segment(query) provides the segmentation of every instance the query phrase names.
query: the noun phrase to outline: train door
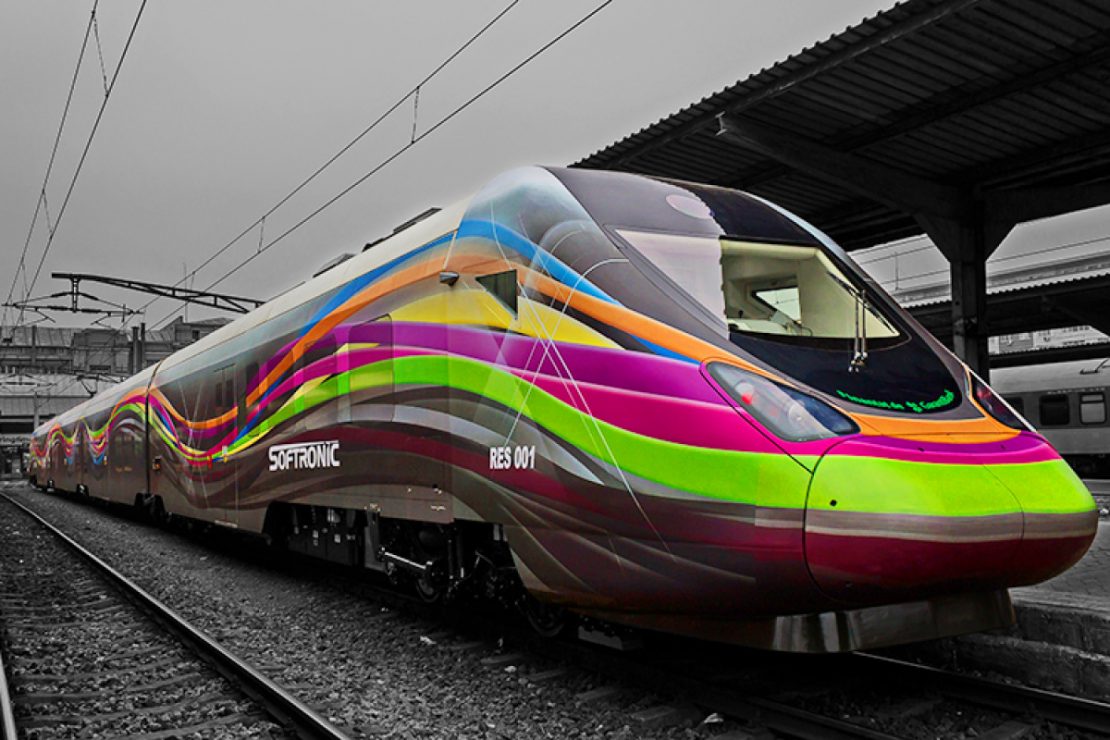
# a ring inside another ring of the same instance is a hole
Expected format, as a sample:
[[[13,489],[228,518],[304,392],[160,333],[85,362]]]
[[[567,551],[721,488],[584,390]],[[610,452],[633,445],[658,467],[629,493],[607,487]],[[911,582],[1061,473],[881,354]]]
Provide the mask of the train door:
[[[393,347],[394,341],[392,316],[385,314],[374,319],[344,328],[338,335],[340,345],[336,350],[338,383],[337,390],[337,423],[364,421],[390,422],[393,417],[393,396],[394,386]],[[378,406],[376,410],[369,409],[369,403]]]
[[[142,406],[142,422],[141,432],[135,436],[136,451],[135,456],[137,469],[140,473],[138,477],[140,492],[152,495],[156,494],[153,483],[151,458],[150,407],[150,389],[153,384],[153,373],[144,388]]]
[[[87,437],[82,419],[78,419],[74,424],[72,459],[72,480],[70,486],[70,490],[83,492],[86,481],[86,462],[88,453],[87,444]]]
[[[516,271],[504,260],[494,260],[471,268],[475,280],[462,293],[458,285],[453,290],[453,299],[456,305],[467,307],[469,315],[457,310],[448,320],[452,327],[449,337],[448,350],[452,356],[477,359],[478,363],[466,366],[471,388],[465,393],[457,392],[455,383],[450,385],[452,407],[457,411],[451,417],[452,435],[457,438],[472,437],[473,429],[483,429],[484,439],[474,441],[490,452],[489,472],[498,470],[503,456],[516,454],[513,435],[520,431],[518,420],[528,401],[516,386],[509,386],[509,397],[505,397],[496,391],[506,389],[499,372],[510,364],[505,352],[514,349],[510,330],[519,327],[520,298]],[[532,359],[539,360],[544,353],[537,351]]]
[[[339,353],[339,376],[348,378],[340,390],[339,424],[350,423],[371,432],[367,437],[351,436],[352,440],[366,439],[357,449],[343,449],[343,465],[358,466],[346,475],[357,474],[382,501],[382,516],[429,519],[429,511],[444,516],[447,511],[442,502],[446,464],[442,452],[443,432],[437,429],[438,419],[446,413],[445,401],[424,380],[413,375],[410,366],[419,365],[422,359],[407,348],[428,340],[427,333],[438,330],[430,323],[395,323],[389,314],[348,328],[345,345]]]
[[[60,487],[62,476],[61,472],[64,464],[64,443],[60,435],[52,428],[47,437],[48,443],[47,451],[48,461],[48,466],[44,483],[51,483],[55,487]]]
[[[336,340],[335,359],[336,392],[335,401],[336,424],[349,424],[351,420],[351,406],[350,391],[351,381],[350,374],[352,369],[351,362],[352,343],[350,327],[344,325],[336,328],[335,335]]]
[[[348,395],[351,421],[373,431],[380,441],[360,451],[360,472],[382,498],[382,516],[429,521],[450,521],[450,507],[445,504],[443,493],[446,473],[444,421],[448,414],[446,398],[433,387],[422,373],[427,357],[411,349],[436,340],[430,334],[443,329],[428,321],[396,321],[388,314],[350,328],[346,362],[352,369]]]
[[[295,390],[293,400],[294,415],[297,421],[296,433],[323,431],[335,425],[338,413],[337,398],[339,394],[340,379],[336,377],[339,364],[339,354],[342,349],[337,332],[331,332],[320,338],[310,346],[294,365],[293,380]]]
[[[216,485],[209,492],[209,508],[222,510],[214,513],[216,524],[238,526],[239,497],[238,478],[238,457],[229,453],[238,433],[240,415],[237,409],[246,402],[240,396],[235,363],[230,363],[216,370],[213,374],[216,393],[217,411],[222,415],[227,415],[231,422],[222,430],[221,441],[221,448],[213,465],[213,481]]]
[[[250,489],[253,485],[258,490],[259,467],[257,461],[260,451],[256,445],[240,451],[234,458],[235,473],[236,520],[241,527],[243,523],[241,513],[246,506],[245,500],[250,494]],[[234,388],[237,400],[237,424],[236,437],[247,434],[256,420],[252,416],[252,412],[257,411],[257,406],[252,407],[247,401],[248,394],[260,383],[260,365],[256,359],[245,363],[240,362],[239,384]]]
[[[240,398],[238,376],[233,363],[220,368],[218,382],[223,384],[223,392],[224,404],[233,420],[223,438],[224,446],[220,457],[224,470],[222,481],[220,502],[224,510],[223,523],[239,527],[239,456],[230,455],[231,446],[239,435],[239,407],[245,404],[245,399]]]
[[[337,399],[335,420],[337,424],[355,424],[369,428],[384,428],[395,419],[395,398],[394,337],[392,316],[385,314],[374,319],[344,328],[337,338],[339,346],[336,351]],[[372,479],[379,478],[383,461],[372,459],[377,453],[375,449],[350,450],[358,453],[359,466],[379,471]]]

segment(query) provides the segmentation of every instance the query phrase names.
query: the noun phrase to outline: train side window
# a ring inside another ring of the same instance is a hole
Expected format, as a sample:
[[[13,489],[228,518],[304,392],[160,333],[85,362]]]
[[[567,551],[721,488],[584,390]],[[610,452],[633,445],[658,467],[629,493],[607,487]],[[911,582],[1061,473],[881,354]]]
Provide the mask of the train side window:
[[[1067,395],[1063,394],[1041,395],[1039,403],[1040,426],[1067,426],[1070,422],[1070,409]]]
[[[259,366],[257,362],[250,362],[246,367],[244,373],[244,380],[242,385],[241,398],[238,415],[240,426],[244,424],[246,419],[248,407],[246,400],[247,397],[254,386],[252,385],[255,381],[259,371]]]
[[[1025,416],[1024,398],[1019,396],[1003,396],[1004,400],[1019,414]]]
[[[515,316],[518,310],[517,275],[515,269],[476,277],[477,282],[502,302]]]
[[[1101,391],[1096,393],[1084,393],[1080,394],[1080,421],[1084,424],[1102,424],[1106,422],[1106,407],[1105,396]]]

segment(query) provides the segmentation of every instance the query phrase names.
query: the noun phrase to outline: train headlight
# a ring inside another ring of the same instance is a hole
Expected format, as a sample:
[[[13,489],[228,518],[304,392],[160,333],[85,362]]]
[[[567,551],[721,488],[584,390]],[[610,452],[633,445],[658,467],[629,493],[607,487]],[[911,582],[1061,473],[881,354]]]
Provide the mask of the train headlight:
[[[807,441],[857,433],[860,429],[851,419],[824,401],[792,388],[776,383],[761,376],[724,363],[713,362],[706,366],[710,376],[746,411],[775,435],[790,441]]]
[[[992,417],[1006,426],[1023,431],[1036,431],[1029,423],[1003,399],[999,396],[980,378],[973,372],[969,370],[969,381],[971,393],[981,408]]]

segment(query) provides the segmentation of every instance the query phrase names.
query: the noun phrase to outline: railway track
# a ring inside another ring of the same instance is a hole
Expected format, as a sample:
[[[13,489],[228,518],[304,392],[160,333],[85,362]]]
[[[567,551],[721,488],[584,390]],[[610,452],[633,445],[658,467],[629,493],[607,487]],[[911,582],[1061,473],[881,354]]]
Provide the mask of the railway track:
[[[502,633],[524,649],[514,658],[527,681],[528,675],[547,676],[559,665],[597,673],[616,685],[635,686],[659,696],[681,693],[681,702],[747,725],[755,731],[770,731],[774,736],[818,740],[891,740],[907,736],[865,724],[866,714],[845,717],[839,708],[810,709],[802,698],[828,697],[840,687],[849,693],[896,691],[911,698],[876,703],[880,715],[935,713],[961,714],[986,709],[987,736],[1001,738],[1110,736],[1110,703],[980,677],[871,653],[816,657],[763,653],[663,636],[664,651],[657,651],[650,641],[644,651],[616,652],[573,641],[549,641],[533,636],[522,626]],[[394,607],[408,606],[429,620],[427,605],[385,587],[366,587]],[[477,658],[498,667],[505,664],[485,651],[476,650]],[[735,667],[737,655],[754,658],[755,666]],[[463,646],[473,645],[474,634],[458,638]],[[933,737],[926,723],[922,723],[920,736]],[[837,678],[837,670],[849,673],[849,681]],[[463,634],[475,627],[461,625]],[[1060,734],[1065,729],[1079,734]],[[817,660],[822,667],[812,671]]]
[[[31,510],[0,493],[0,577],[0,643],[9,686],[0,685],[0,706],[5,740],[14,738],[91,737],[131,737],[153,740],[195,733],[216,737],[261,736],[343,740],[346,736],[245,662],[236,657]]]
[[[869,670],[913,680],[924,686],[931,686],[936,690],[956,700],[1004,710],[1018,714],[1027,713],[1070,728],[1089,731],[1110,736],[1110,704],[1021,685],[1002,682],[873,654],[862,653],[852,656],[855,660],[866,665]]]
[[[910,720],[917,714],[937,717],[984,712],[975,731],[980,735],[996,730],[998,738],[1110,736],[1110,704],[946,670],[870,653],[820,657],[751,655],[748,666],[737,665],[740,652],[697,645],[679,657],[664,650],[625,654],[579,650],[578,660],[620,681],[633,682],[655,691],[664,686],[685,696],[686,700],[703,710],[766,728],[778,736],[801,738],[863,738],[878,740],[909,736],[936,736],[928,721],[915,728],[911,720],[894,733],[890,732],[890,720],[899,717]],[[868,725],[878,714],[881,721]],[[565,646],[558,651],[566,656]]]

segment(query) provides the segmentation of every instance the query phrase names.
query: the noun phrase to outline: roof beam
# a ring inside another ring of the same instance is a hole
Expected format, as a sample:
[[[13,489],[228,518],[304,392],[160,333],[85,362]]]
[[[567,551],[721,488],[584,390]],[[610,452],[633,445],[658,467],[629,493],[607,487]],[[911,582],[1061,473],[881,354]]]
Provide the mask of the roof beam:
[[[1034,188],[988,192],[984,196],[987,210],[1000,220],[1018,223],[1070,213],[1110,203],[1110,180],[1098,183],[1061,187]]]
[[[865,248],[886,241],[913,236],[922,233],[923,229],[912,217],[906,216],[900,221],[893,220],[884,206],[869,200],[854,202],[824,210],[807,213],[799,212],[800,215],[829,234],[844,248],[849,251]],[[882,236],[876,239],[865,238],[863,242],[858,241],[863,233],[869,237],[875,233],[880,228]],[[753,192],[759,193],[759,188],[752,188]]]
[[[1086,135],[1069,137],[1054,144],[1029,149],[1025,153],[994,162],[973,166],[970,170],[954,173],[953,177],[961,180],[973,178],[984,191],[995,185],[1002,187],[1016,178],[1035,176],[1038,171],[1056,169],[1067,160],[1089,161],[1097,156],[1104,161],[1110,153],[1110,128],[1105,127]]]
[[[74,308],[77,304],[75,299],[79,293],[79,285],[81,281],[101,283],[119,288],[147,293],[160,297],[170,298],[237,313],[246,313],[262,305],[265,301],[251,298],[198,290],[137,280],[90,274],[54,272],[52,278],[70,280]]]
[[[857,155],[835,150],[812,141],[736,116],[721,114],[718,118],[718,136],[725,140],[759,152],[801,171],[827,179],[832,183],[843,185],[867,197],[915,215],[933,216],[949,220],[964,221],[971,215],[969,208],[970,193],[959,188],[920,177]]]
[[[880,143],[1019,93],[1056,81],[1073,72],[1110,61],[1110,34],[1099,34],[1090,39],[1085,39],[1081,47],[1066,49],[1064,60],[1040,68],[1026,74],[1018,74],[1006,82],[971,91],[960,90],[956,96],[942,94],[916,104],[900,112],[899,117],[890,123],[874,127],[866,131],[856,131],[835,140],[836,146],[851,150]]]
[[[1110,351],[1110,342],[1102,342],[1094,344],[1069,346],[1046,349],[1038,349],[992,355],[990,360],[992,368],[1014,367],[1035,364],[1105,358]]]
[[[1105,311],[1093,310],[1079,301],[1065,295],[1047,296],[1042,298],[1042,303],[1046,309],[1058,311],[1073,320],[1077,324],[1088,325],[1105,334],[1110,335],[1110,318]]]

